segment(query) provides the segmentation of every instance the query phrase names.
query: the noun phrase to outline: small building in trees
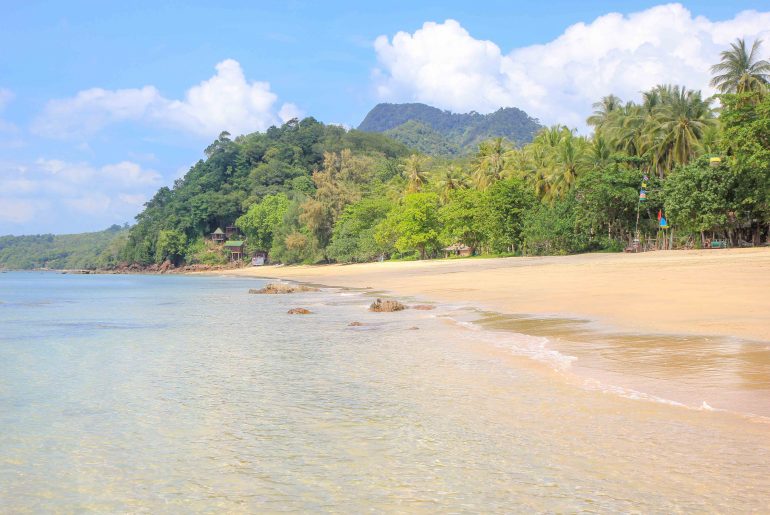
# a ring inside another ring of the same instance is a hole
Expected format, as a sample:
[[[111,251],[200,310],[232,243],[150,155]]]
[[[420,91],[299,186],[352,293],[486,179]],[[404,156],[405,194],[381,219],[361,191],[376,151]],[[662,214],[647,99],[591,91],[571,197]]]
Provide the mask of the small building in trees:
[[[239,234],[239,232],[236,226],[232,225],[227,225],[225,229],[225,235],[228,239],[234,236],[235,235]]]
[[[445,253],[445,257],[456,256],[460,256],[467,257],[472,255],[473,249],[464,244],[460,243],[456,243],[443,249]]]
[[[221,243],[225,241],[226,239],[225,233],[222,229],[218,227],[211,235],[211,240],[216,243]]]
[[[254,252],[252,256],[251,263],[252,266],[263,266],[267,261],[268,252],[259,250]]]
[[[227,240],[224,245],[224,249],[230,253],[230,261],[233,262],[242,260],[244,256],[244,241],[240,240]]]

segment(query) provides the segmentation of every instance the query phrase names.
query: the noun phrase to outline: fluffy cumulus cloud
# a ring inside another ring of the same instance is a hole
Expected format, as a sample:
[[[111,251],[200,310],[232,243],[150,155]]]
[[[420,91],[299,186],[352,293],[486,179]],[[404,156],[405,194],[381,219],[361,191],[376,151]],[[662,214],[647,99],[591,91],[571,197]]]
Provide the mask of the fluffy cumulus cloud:
[[[559,122],[582,127],[594,101],[612,92],[624,99],[637,99],[640,92],[661,83],[675,83],[712,93],[708,85],[711,65],[718,61],[720,52],[738,37],[766,39],[765,54],[770,54],[770,12],[745,11],[726,21],[713,21],[693,14],[680,4],[667,4],[627,15],[612,13],[599,17],[592,22],[572,25],[559,37],[544,44],[515,49],[506,53],[494,42],[476,39],[456,21],[448,20],[443,23],[428,22],[413,33],[399,32],[391,38],[379,36],[374,44],[379,64],[374,71],[375,86],[380,99],[394,101],[420,101],[451,110],[489,112],[504,106],[516,106],[547,123]]]
[[[127,121],[135,121],[164,126],[208,138],[215,137],[223,130],[238,134],[262,130],[283,120],[301,114],[295,105],[286,103],[277,108],[278,98],[267,82],[248,81],[239,63],[231,58],[216,64],[216,75],[188,89],[183,99],[170,99],[165,97],[153,86],[131,89],[109,90],[93,88],[78,92],[74,97],[51,100],[33,124],[33,131],[41,135],[62,138],[92,134],[110,124]]]
[[[129,221],[163,181],[159,173],[130,161],[124,161],[98,166],[89,163],[40,158],[29,164],[0,162],[0,234],[12,233],[37,232],[36,228],[43,226],[59,231],[83,231],[83,219],[92,220],[89,229],[101,229],[111,224]],[[70,227],[64,223],[74,222],[75,226]]]

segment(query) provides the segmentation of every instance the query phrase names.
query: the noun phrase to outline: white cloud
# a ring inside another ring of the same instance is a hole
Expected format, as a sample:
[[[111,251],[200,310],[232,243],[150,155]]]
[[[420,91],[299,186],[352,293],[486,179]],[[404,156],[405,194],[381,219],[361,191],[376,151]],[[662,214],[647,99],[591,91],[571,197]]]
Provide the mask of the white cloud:
[[[454,19],[439,23],[429,22],[413,33],[399,32],[391,38],[380,35],[373,44],[380,64],[373,74],[378,97],[391,101],[418,101],[461,112],[472,110],[489,112],[504,106],[516,106],[548,123],[560,122],[582,127],[594,101],[611,92],[627,100],[637,98],[640,92],[660,83],[676,83],[713,93],[708,85],[711,65],[718,61],[720,53],[737,37],[770,39],[770,12],[745,11],[726,21],[713,22],[703,16],[695,16],[680,4],[667,4],[627,15],[613,13],[602,16],[588,24],[580,23],[570,26],[561,36],[547,43],[516,49],[506,54],[494,42],[476,39]],[[764,54],[770,54],[770,46],[764,46]]]
[[[276,110],[277,95],[272,92],[268,82],[248,81],[239,63],[231,58],[216,64],[216,75],[188,89],[183,100],[166,99],[153,85],[137,89],[109,90],[94,88],[78,92],[74,97],[50,101],[32,126],[34,132],[46,136],[62,138],[92,134],[111,124],[128,121],[141,122],[165,126],[205,137],[215,137],[223,130],[238,134],[262,130],[281,121],[285,112],[299,112],[294,104],[285,104]]]
[[[148,199],[146,195],[142,194],[119,194],[117,198],[121,202],[138,210],[146,203]]]
[[[111,199],[106,195],[97,191],[96,193],[87,193],[74,198],[64,199],[64,203],[70,207],[75,211],[83,214],[96,215],[105,213],[109,208],[111,204]]]
[[[84,162],[66,162],[61,160],[40,158],[34,162],[40,171],[55,177],[63,182],[81,185],[87,182],[93,184],[95,182],[104,187],[157,185],[161,180],[161,176],[156,171],[142,168],[139,164],[129,161],[124,161],[113,164],[108,164],[98,168]]]
[[[140,185],[151,185],[158,184],[161,180],[161,176],[153,170],[147,170],[142,168],[139,164],[128,161],[121,161],[123,162],[103,166],[100,171],[102,175],[123,185],[131,186]]]
[[[69,163],[61,160],[38,158],[35,162],[39,169],[47,174],[51,175],[64,182],[71,183],[82,183],[92,178],[96,171],[89,165],[85,163]]]
[[[130,161],[125,161],[98,166],[85,162],[72,162],[56,159],[41,158],[29,164],[0,162],[0,234],[5,232],[20,233],[32,231],[37,232],[43,220],[47,226],[66,223],[74,223],[76,227],[82,227],[84,223],[94,229],[105,227],[113,223],[122,223],[131,219],[141,209],[142,205],[157,188],[162,181],[162,177],[157,172]]]
[[[298,108],[295,104],[289,103],[285,103],[278,112],[278,116],[284,123],[294,118],[300,118],[304,115],[303,111]]]
[[[50,100],[46,106],[42,115],[35,120],[32,127],[32,131],[45,136],[66,137],[75,134],[91,134],[112,123],[130,120],[139,120],[148,115],[153,109],[157,109],[163,105],[163,100],[157,89],[151,86],[146,86],[140,89],[125,89],[112,91],[96,88],[80,91],[73,98]]]
[[[0,221],[12,224],[17,224],[31,221],[43,211],[49,208],[49,203],[43,200],[37,200],[21,199],[9,196],[0,196]]]

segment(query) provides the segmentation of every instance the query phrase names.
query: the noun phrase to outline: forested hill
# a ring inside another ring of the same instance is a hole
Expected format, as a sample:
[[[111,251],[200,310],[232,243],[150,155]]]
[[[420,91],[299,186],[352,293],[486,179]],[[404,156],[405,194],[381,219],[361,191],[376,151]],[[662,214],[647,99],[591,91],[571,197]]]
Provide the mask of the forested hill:
[[[0,268],[19,269],[47,268],[54,269],[91,269],[116,265],[124,248],[129,231],[127,227],[115,225],[103,231],[87,233],[58,235],[49,234],[18,236],[0,236]]]
[[[362,131],[383,133],[411,148],[430,155],[443,156],[455,156],[476,152],[479,142],[500,136],[518,145],[522,145],[531,142],[534,136],[542,127],[537,120],[532,118],[523,111],[516,108],[502,108],[495,112],[485,115],[474,112],[460,114],[442,110],[420,103],[394,104],[382,103],[375,106],[367,115],[358,128]]]
[[[327,257],[325,253],[335,221],[345,207],[365,196],[385,197],[390,180],[401,177],[400,160],[410,152],[406,147],[381,134],[374,134],[321,123],[312,118],[292,120],[281,126],[231,139],[227,131],[205,149],[206,159],[198,162],[170,188],[162,187],[136,218],[137,222],[131,230],[123,256],[126,262],[147,264],[168,259],[174,262],[216,264],[224,258],[221,249],[213,248],[207,238],[214,230],[235,224],[246,238],[248,252],[269,251],[272,259],[285,262],[320,261]]]

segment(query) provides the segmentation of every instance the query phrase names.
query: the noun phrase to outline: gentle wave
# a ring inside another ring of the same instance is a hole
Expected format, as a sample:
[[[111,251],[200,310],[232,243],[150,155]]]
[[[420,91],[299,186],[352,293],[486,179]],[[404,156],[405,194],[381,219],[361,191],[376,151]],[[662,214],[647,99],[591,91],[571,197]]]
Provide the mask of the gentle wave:
[[[578,357],[562,353],[557,350],[548,348],[550,341],[547,337],[529,335],[522,333],[497,331],[488,329],[475,322],[464,320],[445,314],[438,314],[434,317],[448,319],[452,323],[465,329],[486,335],[485,340],[493,346],[506,349],[518,356],[523,356],[544,364],[558,372],[568,372]],[[697,411],[728,413],[754,422],[770,424],[770,417],[712,407],[704,400],[698,405],[689,405],[681,402],[629,388],[604,382],[594,378],[586,378],[572,374],[573,378],[577,379],[576,383],[586,390],[615,395],[627,399],[662,404]]]

